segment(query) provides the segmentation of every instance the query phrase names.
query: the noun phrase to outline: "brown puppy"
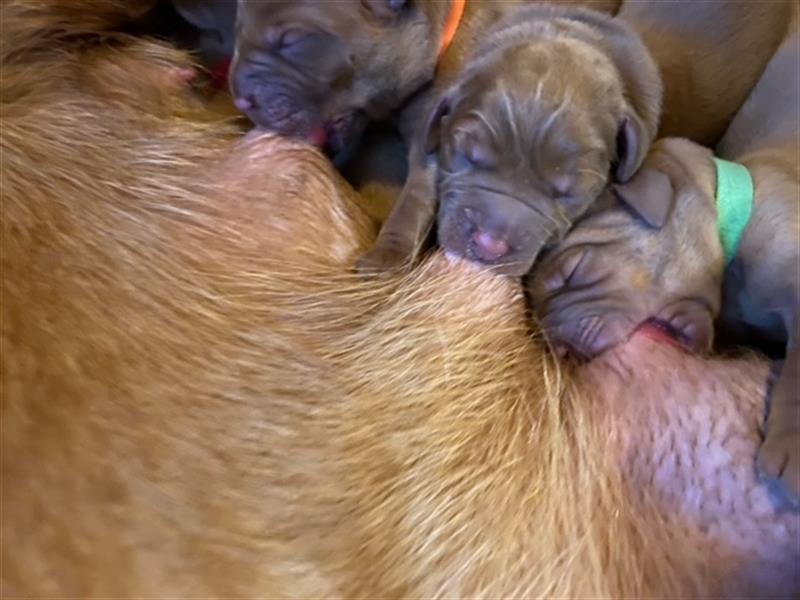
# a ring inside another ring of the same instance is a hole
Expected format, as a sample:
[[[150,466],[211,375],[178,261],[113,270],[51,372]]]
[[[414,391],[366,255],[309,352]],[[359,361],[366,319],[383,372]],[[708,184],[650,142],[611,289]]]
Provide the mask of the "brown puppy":
[[[537,119],[537,107],[530,105],[535,75],[519,77],[518,86],[509,86],[511,91],[497,91],[497,73],[525,69],[530,59],[518,66],[508,53],[494,61],[482,60],[482,67],[492,75],[467,73],[461,86],[445,101],[454,104],[473,90],[463,91],[471,85],[479,90],[491,90],[481,102],[462,102],[461,115],[474,111],[485,123],[463,127],[459,135],[470,138],[470,149],[483,157],[474,165],[447,154],[464,155],[463,148],[445,147],[439,157],[443,173],[440,194],[449,196],[440,206],[439,243],[454,254],[487,264],[506,274],[521,274],[530,266],[541,244],[559,236],[585,207],[585,190],[567,189],[568,202],[551,203],[544,215],[531,215],[530,206],[545,207],[541,182],[526,191],[525,186],[542,178],[525,173],[532,157],[540,154],[524,135],[538,133],[525,119]],[[631,2],[623,5],[618,18],[642,33],[656,55],[668,94],[663,109],[668,121],[662,130],[703,142],[716,141],[746,97],[785,33],[795,3],[781,2],[770,4],[734,1],[710,3]],[[379,248],[360,262],[363,270],[381,269],[406,260],[410,252],[397,250],[393,245],[409,245],[404,228],[427,225],[415,215],[393,220],[382,236],[396,241],[379,242]],[[562,56],[550,61],[554,72],[581,72]],[[577,129],[591,111],[575,117],[580,108],[568,117]],[[490,41],[474,54],[482,58],[496,43]],[[463,200],[471,189],[481,189],[480,197]],[[427,152],[437,148],[439,140],[427,138]],[[503,114],[511,102],[522,115]],[[581,165],[587,172],[608,170],[591,165]],[[397,212],[408,215],[413,209],[398,205]],[[706,27],[708,35],[695,35],[698,27]],[[518,121],[504,130],[505,120]]]
[[[712,146],[717,143],[757,82],[767,64],[786,35],[792,12],[797,6],[796,0],[773,0],[753,2],[749,0],[723,0],[705,1],[683,0],[627,0],[621,6],[617,17],[628,23],[637,31],[659,67],[664,84],[663,110],[659,137],[685,137],[703,145]]]
[[[592,11],[535,6],[515,10],[493,28],[448,80],[441,81],[436,104],[412,145],[409,177],[400,199],[381,232],[374,249],[358,262],[361,272],[378,271],[410,263],[422,245],[438,212],[438,240],[445,250],[491,266],[498,272],[518,276],[528,272],[542,247],[559,239],[601,192],[610,177],[624,182],[635,173],[655,134],[658,121],[661,88],[655,65],[635,34],[611,18]]]
[[[236,52],[231,75],[232,92],[239,107],[260,127],[283,134],[304,138],[326,148],[334,156],[351,149],[367,121],[386,118],[413,94],[433,80],[443,45],[443,36],[456,3],[452,0],[342,0],[335,2],[312,0],[271,1],[239,0]],[[471,47],[486,28],[508,9],[524,1],[468,0],[454,46]],[[609,12],[615,11],[619,0],[586,1],[569,3],[590,5]]]
[[[721,146],[728,156],[746,166],[752,176],[755,193],[753,213],[730,264],[725,270],[715,202],[717,171],[710,151],[685,140],[666,139],[659,142],[636,177],[627,185],[616,188],[617,196],[648,198],[644,203],[660,209],[655,219],[664,224],[659,231],[645,229],[621,208],[600,211],[583,221],[538,269],[532,285],[534,304],[540,305],[544,323],[553,340],[566,343],[589,357],[625,339],[640,322],[653,316],[677,331],[691,348],[709,350],[713,334],[713,320],[720,311],[720,286],[725,275],[725,300],[721,315],[722,322],[745,324],[760,331],[764,337],[786,343],[787,359],[772,393],[765,440],[757,460],[762,474],[778,479],[794,505],[800,505],[800,322],[800,111],[800,39],[795,22],[795,32],[783,42]]]

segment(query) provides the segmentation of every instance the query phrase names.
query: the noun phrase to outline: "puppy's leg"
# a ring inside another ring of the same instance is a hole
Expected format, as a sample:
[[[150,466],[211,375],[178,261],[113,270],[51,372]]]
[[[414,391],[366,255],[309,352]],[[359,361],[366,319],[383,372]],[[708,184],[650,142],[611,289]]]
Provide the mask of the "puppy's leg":
[[[756,465],[762,478],[775,480],[785,499],[796,509],[800,509],[800,351],[799,340],[800,336],[798,319],[794,316],[794,325],[785,362],[772,391],[768,415],[765,424],[765,436],[763,444],[759,450]]]
[[[437,204],[435,165],[415,161],[401,194],[379,234],[374,247],[357,261],[356,268],[359,273],[368,275],[402,267],[410,267],[417,257],[430,233],[435,217]]]

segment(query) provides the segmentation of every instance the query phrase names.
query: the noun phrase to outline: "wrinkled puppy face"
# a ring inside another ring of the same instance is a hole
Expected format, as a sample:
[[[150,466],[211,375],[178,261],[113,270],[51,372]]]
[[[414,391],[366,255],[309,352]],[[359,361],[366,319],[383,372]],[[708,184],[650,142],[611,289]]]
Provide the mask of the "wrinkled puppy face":
[[[564,346],[580,357],[590,358],[626,340],[640,324],[649,320],[672,333],[676,340],[691,350],[703,352],[709,350],[713,337],[713,322],[719,310],[724,264],[716,223],[714,168],[709,151],[686,140],[664,139],[655,143],[647,160],[628,183],[608,187],[590,212],[578,221],[562,242],[544,254],[532,271],[528,286],[532,305],[552,344]]]
[[[438,231],[440,245],[451,253],[494,267],[498,272],[517,276],[529,271],[541,249],[560,240],[574,222],[600,194],[610,178],[626,179],[639,163],[639,146],[646,143],[635,115],[627,107],[620,80],[613,65],[600,51],[583,42],[566,39],[517,46],[477,65],[465,79],[444,95],[431,114],[426,133],[427,151],[438,153],[440,209]]]
[[[425,55],[435,55],[427,16],[413,3],[402,0],[340,0],[328,2],[313,0],[265,1],[239,0],[236,50],[231,73],[231,89],[236,105],[259,127],[288,136],[303,138],[335,155],[355,143],[368,119],[382,119],[433,73],[424,73]],[[408,48],[409,31],[423,36],[422,42]],[[419,65],[419,72],[399,67],[393,63]]]

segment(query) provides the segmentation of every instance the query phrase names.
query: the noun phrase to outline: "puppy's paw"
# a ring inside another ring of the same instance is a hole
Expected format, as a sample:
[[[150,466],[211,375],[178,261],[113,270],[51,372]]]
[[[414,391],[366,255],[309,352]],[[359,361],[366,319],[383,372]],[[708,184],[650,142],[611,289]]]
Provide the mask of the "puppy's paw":
[[[773,432],[768,432],[762,445],[757,454],[756,465],[759,475],[762,480],[774,482],[785,500],[795,509],[800,509],[800,431],[794,430],[782,431],[778,430]]]
[[[654,320],[659,324],[665,325],[671,332],[675,334],[682,345],[694,352],[703,353],[710,351],[713,340],[713,318],[709,307],[699,301],[686,299],[677,301],[665,307],[655,315]]]
[[[408,270],[411,266],[412,260],[412,253],[405,249],[395,245],[388,245],[386,246],[376,246],[370,250],[358,259],[355,265],[356,272],[363,278],[367,279],[389,273]]]
[[[795,509],[800,509],[800,365],[798,359],[798,351],[795,347],[789,353],[778,378],[771,392],[770,410],[765,425],[765,439],[757,455],[756,466],[761,478],[775,484],[775,488],[780,491],[784,499]]]

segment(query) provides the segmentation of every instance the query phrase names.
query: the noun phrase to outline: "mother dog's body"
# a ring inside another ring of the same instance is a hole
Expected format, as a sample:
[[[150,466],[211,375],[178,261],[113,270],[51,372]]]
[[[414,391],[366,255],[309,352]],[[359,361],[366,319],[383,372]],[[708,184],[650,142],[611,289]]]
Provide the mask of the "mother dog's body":
[[[767,367],[760,361],[702,362],[640,336],[590,371],[561,375],[529,338],[521,293],[507,281],[435,258],[405,280],[365,285],[348,274],[348,264],[370,242],[370,224],[320,155],[291,143],[262,138],[236,144],[234,130],[211,119],[162,76],[161,67],[179,63],[179,57],[141,43],[112,52],[91,44],[79,55],[64,47],[39,56],[35,73],[27,64],[4,63],[2,159],[2,503],[2,593],[4,597],[189,597],[609,596],[660,597],[797,590],[797,516],[776,513],[750,470]],[[121,60],[136,80],[120,95],[116,66]]]

